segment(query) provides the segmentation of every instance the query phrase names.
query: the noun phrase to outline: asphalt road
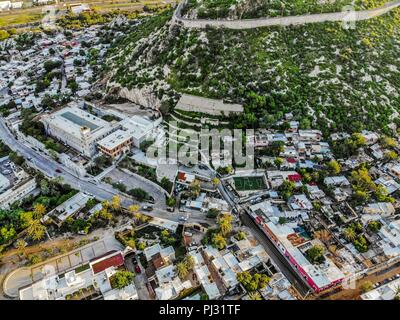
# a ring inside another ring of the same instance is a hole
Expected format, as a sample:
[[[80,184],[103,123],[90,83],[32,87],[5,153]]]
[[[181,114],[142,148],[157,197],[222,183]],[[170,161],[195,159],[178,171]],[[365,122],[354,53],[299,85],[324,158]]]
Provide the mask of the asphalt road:
[[[279,17],[269,17],[253,19],[237,19],[233,20],[223,19],[195,19],[183,18],[181,12],[186,5],[187,1],[185,0],[180,2],[175,11],[173,17],[174,21],[180,22],[187,28],[197,28],[218,27],[233,29],[250,29],[262,27],[299,25],[311,23],[319,23],[332,21],[336,21],[348,24],[369,19],[383,15],[400,6],[400,0],[388,2],[377,8],[366,10],[349,11],[347,10],[337,12],[299,15]]]

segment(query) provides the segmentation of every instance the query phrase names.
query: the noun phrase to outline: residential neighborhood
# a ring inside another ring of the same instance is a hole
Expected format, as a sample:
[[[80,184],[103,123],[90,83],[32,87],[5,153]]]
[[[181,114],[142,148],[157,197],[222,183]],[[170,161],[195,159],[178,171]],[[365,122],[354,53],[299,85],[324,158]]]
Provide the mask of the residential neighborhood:
[[[363,63],[350,62],[361,54],[386,57],[368,34],[356,42],[338,26],[339,3],[300,4],[242,1],[214,2],[200,1],[131,2],[135,10],[123,10],[122,3],[57,2],[39,1],[35,3],[0,1],[0,18],[51,4],[58,12],[51,29],[38,22],[0,24],[0,300],[124,300],[201,301],[212,306],[210,300],[243,302],[261,300],[400,300],[400,127],[397,92],[391,101],[388,95],[396,90],[390,79],[398,79],[397,66],[384,61],[387,77],[379,76],[377,67],[363,65],[363,78],[358,73],[342,75],[342,64],[350,69]],[[382,20],[399,13],[396,1],[382,7],[369,3],[354,4],[359,17],[368,14],[365,24],[375,17]],[[328,55],[309,24],[322,30],[333,42]],[[372,84],[386,82],[378,100],[358,107],[358,100],[371,100]],[[348,98],[341,95],[349,89],[345,82],[369,82],[369,86],[356,89]],[[316,93],[313,86],[328,86],[336,94]],[[335,66],[323,66],[330,54],[335,56]],[[339,34],[347,41],[346,48],[337,46]],[[278,42],[285,43],[285,50],[275,48]],[[389,31],[398,32],[391,22]],[[327,77],[334,69],[335,79]],[[341,85],[344,92],[334,91]],[[243,62],[245,69],[236,69]]]

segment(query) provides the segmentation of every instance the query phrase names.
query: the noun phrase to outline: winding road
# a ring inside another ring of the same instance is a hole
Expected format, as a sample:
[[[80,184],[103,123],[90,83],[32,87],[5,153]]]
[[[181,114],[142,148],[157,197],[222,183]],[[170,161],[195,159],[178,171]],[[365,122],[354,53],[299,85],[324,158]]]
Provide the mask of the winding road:
[[[384,14],[400,6],[400,0],[389,2],[382,6],[374,9],[354,11],[345,10],[341,12],[299,15],[294,16],[251,19],[231,20],[223,19],[216,20],[208,19],[191,19],[182,17],[181,12],[185,5],[187,0],[183,0],[177,7],[174,13],[173,20],[175,22],[182,23],[185,28],[198,28],[203,29],[207,27],[221,27],[231,29],[251,29],[261,27],[298,25],[311,23],[334,22],[353,23],[357,21],[367,20]]]

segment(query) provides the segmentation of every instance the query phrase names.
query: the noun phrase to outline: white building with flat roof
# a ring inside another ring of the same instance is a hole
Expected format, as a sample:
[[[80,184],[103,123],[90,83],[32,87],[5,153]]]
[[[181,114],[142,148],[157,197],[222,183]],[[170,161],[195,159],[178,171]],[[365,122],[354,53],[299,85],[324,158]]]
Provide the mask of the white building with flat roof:
[[[75,195],[51,211],[43,218],[43,222],[49,219],[52,219],[56,225],[60,226],[66,219],[78,213],[78,211],[82,209],[90,198],[90,196],[82,192],[80,192]]]
[[[75,149],[86,156],[90,157],[97,153],[96,149],[97,143],[113,132],[118,129],[118,124],[112,124],[85,111],[77,107],[67,107],[62,109],[41,118],[47,133]]]
[[[35,189],[37,185],[35,179],[30,176],[22,169],[14,173],[15,179],[12,184],[8,178],[1,174],[0,175],[0,209],[9,209],[10,205],[16,202],[16,201],[20,201]]]
[[[120,123],[123,129],[132,137],[133,141],[133,145],[136,147],[140,147],[140,144],[145,141],[154,139],[158,135],[156,129],[161,122],[162,118],[157,119],[156,121],[152,121],[147,119],[143,117],[137,116],[136,115],[129,118],[122,120]]]
[[[125,131],[119,129],[104,138],[97,143],[100,151],[105,154],[113,158],[116,158],[130,150],[133,143],[133,139],[131,134],[129,132]]]

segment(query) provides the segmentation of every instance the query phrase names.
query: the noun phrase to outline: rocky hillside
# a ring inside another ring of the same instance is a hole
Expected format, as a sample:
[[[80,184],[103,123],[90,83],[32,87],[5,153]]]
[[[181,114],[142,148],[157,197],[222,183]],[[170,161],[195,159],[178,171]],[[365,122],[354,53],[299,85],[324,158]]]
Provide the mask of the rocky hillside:
[[[135,101],[140,93],[149,98],[149,106],[161,107],[165,111],[172,108],[179,93],[184,92],[215,98],[223,98],[244,103],[246,112],[243,116],[232,121],[236,127],[270,127],[280,120],[285,112],[291,111],[300,122],[302,128],[318,127],[325,132],[342,130],[357,131],[364,129],[382,129],[389,134],[394,123],[400,123],[397,112],[400,108],[400,58],[398,54],[400,47],[399,27],[400,19],[400,9],[386,15],[357,24],[355,30],[344,30],[340,23],[311,24],[300,26],[262,28],[242,31],[238,30],[209,29],[203,30],[187,29],[171,23],[171,11],[144,20],[134,31],[113,45],[109,52],[108,67],[110,79],[109,87],[118,90],[124,87],[123,95]]]

